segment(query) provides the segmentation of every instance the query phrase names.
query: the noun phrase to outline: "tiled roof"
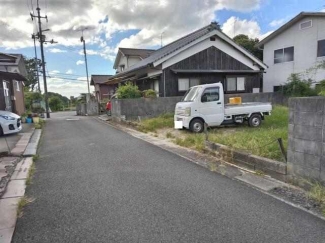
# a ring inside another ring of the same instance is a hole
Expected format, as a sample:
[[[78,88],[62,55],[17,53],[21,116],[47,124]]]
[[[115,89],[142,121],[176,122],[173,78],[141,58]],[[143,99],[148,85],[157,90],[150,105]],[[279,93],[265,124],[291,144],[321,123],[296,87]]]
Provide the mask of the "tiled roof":
[[[112,75],[91,75],[91,85],[97,84],[101,84],[107,81]]]
[[[143,49],[127,48],[119,48],[119,49],[124,55],[129,56],[139,56],[143,59],[148,58],[146,57],[151,56],[149,55],[155,51],[156,50],[148,49]]]

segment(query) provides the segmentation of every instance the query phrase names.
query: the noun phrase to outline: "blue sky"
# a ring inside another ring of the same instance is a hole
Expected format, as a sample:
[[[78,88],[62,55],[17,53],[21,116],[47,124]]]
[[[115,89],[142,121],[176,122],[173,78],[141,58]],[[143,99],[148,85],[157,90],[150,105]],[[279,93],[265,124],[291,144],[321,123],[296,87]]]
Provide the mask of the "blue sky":
[[[67,5],[48,0],[40,0],[42,13],[48,15],[49,23],[43,26],[52,29],[48,34],[48,39],[53,38],[60,43],[55,45],[47,44],[45,51],[47,69],[50,74],[49,85],[49,91],[58,92],[67,96],[76,95],[87,90],[85,79],[85,65],[81,62],[85,59],[81,52],[82,48],[79,38],[81,34],[80,29],[87,28],[84,34],[89,52],[88,59],[89,74],[114,74],[113,65],[115,55],[118,47],[149,48],[158,48],[160,43],[160,33],[164,32],[163,42],[165,44],[209,23],[214,20],[218,21],[226,34],[230,35],[243,33],[254,37],[263,38],[302,11],[320,11],[324,9],[325,0],[244,0],[213,0],[205,2],[198,0],[139,0],[134,2],[126,0],[113,0],[109,1],[101,0],[80,0],[77,6],[73,0],[67,0]],[[0,24],[2,28],[0,35],[0,52],[11,53],[20,53],[30,58],[34,57],[34,48],[29,37],[36,27],[30,19],[29,14],[35,8],[36,0],[27,0],[25,5],[18,0],[13,0],[5,6],[0,6],[0,10],[9,9],[4,16],[0,16]],[[37,56],[40,56],[39,47]]]

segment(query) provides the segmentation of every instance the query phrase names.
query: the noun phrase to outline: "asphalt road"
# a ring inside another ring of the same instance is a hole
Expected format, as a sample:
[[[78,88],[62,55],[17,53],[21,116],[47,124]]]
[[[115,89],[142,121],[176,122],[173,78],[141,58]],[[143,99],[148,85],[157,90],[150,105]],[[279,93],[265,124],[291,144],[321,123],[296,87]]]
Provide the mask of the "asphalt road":
[[[325,222],[309,214],[288,205],[243,184],[207,170],[173,154],[99,122],[90,117],[81,117],[77,120],[67,120],[69,113],[55,115],[47,123],[40,147],[40,158],[36,163],[36,172],[32,185],[27,188],[27,195],[36,200],[25,208],[23,217],[18,220],[13,242],[172,242],[282,242],[325,242]]]

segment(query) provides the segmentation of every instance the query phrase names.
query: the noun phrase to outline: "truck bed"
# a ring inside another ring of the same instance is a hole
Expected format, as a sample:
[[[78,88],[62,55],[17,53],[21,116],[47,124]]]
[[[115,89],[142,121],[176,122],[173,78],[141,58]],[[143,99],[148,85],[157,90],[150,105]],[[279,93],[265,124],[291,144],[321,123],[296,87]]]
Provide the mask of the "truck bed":
[[[247,102],[249,103],[235,104],[229,104],[225,105],[225,115],[232,115],[247,114],[265,112],[271,112],[272,108],[272,107],[271,103],[255,102]]]

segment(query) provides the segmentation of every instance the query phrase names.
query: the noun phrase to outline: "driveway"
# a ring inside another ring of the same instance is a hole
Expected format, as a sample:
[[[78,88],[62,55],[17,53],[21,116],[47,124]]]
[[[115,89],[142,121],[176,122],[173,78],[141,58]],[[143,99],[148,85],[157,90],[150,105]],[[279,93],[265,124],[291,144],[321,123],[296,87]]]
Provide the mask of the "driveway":
[[[23,133],[31,133],[33,126],[34,128],[33,124],[28,124],[24,123],[23,125],[22,123],[23,129],[18,133],[6,135],[0,137],[0,153],[7,152],[8,152],[8,145],[11,151],[15,146],[21,137]]]
[[[40,158],[36,163],[36,172],[32,185],[27,188],[27,195],[36,200],[25,208],[23,217],[18,220],[13,242],[186,242],[309,242],[325,242],[325,222],[303,211],[299,210],[245,185],[216,173],[211,172],[182,158],[106,125],[90,117],[76,117],[66,113],[57,113],[47,122],[40,148]]]

